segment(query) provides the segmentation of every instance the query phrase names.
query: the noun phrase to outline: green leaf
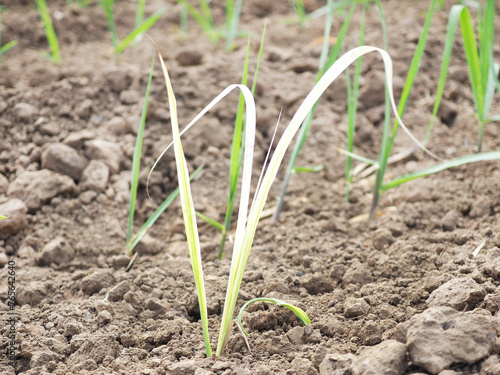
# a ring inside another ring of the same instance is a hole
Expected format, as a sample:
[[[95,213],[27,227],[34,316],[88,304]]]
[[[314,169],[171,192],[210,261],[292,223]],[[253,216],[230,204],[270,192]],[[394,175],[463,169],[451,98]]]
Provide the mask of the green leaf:
[[[198,24],[209,39],[214,45],[217,45],[220,38],[220,35],[216,31],[214,26],[212,17],[208,6],[206,3],[206,1],[200,0],[200,3],[205,5],[202,6],[203,14],[201,13],[193,6],[186,0],[174,0],[178,3],[182,5]]]
[[[143,23],[145,6],[146,4],[146,0],[138,0],[137,3],[136,16],[135,25],[136,29],[138,27]]]
[[[229,51],[233,48],[234,41],[238,33],[238,26],[242,8],[243,0],[236,0],[236,2],[230,0],[226,0],[226,22],[227,26],[226,39],[226,50]]]
[[[301,309],[293,305],[281,300],[273,298],[255,298],[245,303],[240,310],[238,315],[237,322],[242,332],[247,336],[249,336],[249,333],[245,332],[242,326],[242,315],[247,306],[256,302],[266,302],[274,304],[285,307],[291,310],[304,326],[311,324],[311,321],[307,314]]]
[[[350,157],[354,159],[370,165],[377,165],[378,163],[376,160],[370,159],[359,155],[348,151],[341,148],[337,148],[337,149],[340,153]]]
[[[172,131],[177,172],[179,184],[179,191],[184,221],[189,253],[197,291],[204,339],[207,357],[212,356],[208,328],[208,319],[206,297],[203,276],[203,270],[201,258],[201,252],[196,220],[196,216],[189,181],[189,174],[186,161],[181,142],[178,123],[176,99],[173,90],[166,66],[162,57],[158,49],[158,53],[165,79],[168,95],[172,127]]]
[[[241,93],[238,104],[231,149],[230,158],[229,183],[229,190],[224,223],[225,231],[224,229],[219,248],[217,258],[222,259],[223,255],[224,245],[226,241],[226,235],[229,231],[230,226],[233,213],[239,176],[243,159],[243,150],[242,135],[244,128],[244,97]],[[254,74],[251,92],[254,94],[256,87],[259,70],[263,52],[265,37],[266,25],[264,25],[257,61],[256,69]],[[250,42],[250,37],[247,43],[247,50],[241,84],[246,86],[249,66]]]
[[[483,161],[489,161],[496,160],[500,159],[500,151],[496,151],[492,152],[488,152],[469,155],[444,162],[422,170],[420,171],[414,172],[395,179],[383,185],[381,189],[385,191],[402,184],[415,179],[433,174],[444,170],[463,165],[476,162]]]
[[[462,35],[464,43],[464,47],[469,73],[470,80],[474,96],[474,100],[480,119],[482,119],[484,114],[483,112],[484,100],[484,86],[481,77],[481,67],[477,44],[476,41],[476,37],[472,20],[470,13],[467,8],[464,8],[460,14],[460,23]]]
[[[225,229],[224,225],[223,225],[217,221],[197,211],[196,214],[198,217],[214,227],[215,228],[222,233],[225,233],[226,230]]]
[[[114,0],[101,0],[101,3],[105,13],[109,31],[110,31],[112,43],[113,47],[116,48],[118,47],[119,41],[116,29],[116,26],[114,18],[114,9],[113,11]]]
[[[141,25],[136,28],[123,39],[115,49],[115,53],[118,54],[122,53],[138,36],[144,33],[154,25],[166,11],[166,8],[164,8],[159,10],[154,13],[144,21]]]
[[[0,47],[0,56],[6,53],[12,48],[18,44],[18,42],[17,40],[13,40],[13,41],[6,43],[4,46]]]
[[[435,99],[432,113],[432,117],[427,130],[425,140],[424,142],[427,143],[431,134],[440,105],[444,91],[446,81],[455,37],[457,27],[459,22],[460,14],[465,7],[462,5],[454,5],[450,10],[447,27],[444,50],[442,57],[441,67]]]
[[[51,50],[50,58],[55,64],[59,64],[60,60],[60,50],[58,40],[52,22],[49,10],[47,4],[45,0],[35,0],[45,32],[48,43]]]
[[[139,176],[143,139],[149,98],[154,68],[155,57],[153,57],[151,64],[142,112],[133,155],[131,174],[130,199],[127,235],[127,243],[130,243],[136,203],[137,191],[139,183]],[[128,247],[127,254],[130,256],[132,252],[133,248]]]
[[[485,118],[484,123],[494,122],[496,121],[500,121],[500,114],[496,114],[498,115],[489,116],[486,120]]]
[[[324,169],[324,165],[316,165],[318,166],[306,167],[302,167],[298,166],[294,167],[293,173],[305,173],[318,172],[323,170]]]
[[[348,151],[352,153],[354,149],[354,143],[359,93],[359,80],[361,72],[362,57],[356,61],[354,77],[351,85],[351,81],[349,69],[346,69],[346,74],[347,80],[346,84],[347,90],[347,103],[348,121],[347,144]],[[348,158],[346,159],[345,172],[346,189],[345,198],[346,202],[349,202],[350,188],[353,179],[352,162],[352,158],[348,154]],[[366,8],[364,5],[362,11],[362,16],[359,34],[360,33],[358,45],[360,46],[364,45],[366,12]]]

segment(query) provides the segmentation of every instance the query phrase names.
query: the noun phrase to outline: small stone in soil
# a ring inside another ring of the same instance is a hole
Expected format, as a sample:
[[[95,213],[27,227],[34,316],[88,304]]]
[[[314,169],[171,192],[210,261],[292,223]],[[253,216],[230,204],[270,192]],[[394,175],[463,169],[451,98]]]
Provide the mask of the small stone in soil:
[[[110,323],[112,319],[112,317],[109,311],[105,310],[103,310],[98,313],[97,318],[96,318],[99,325],[104,325]]]
[[[40,208],[46,202],[57,195],[64,194],[74,194],[77,190],[75,183],[70,177],[58,174],[47,169],[37,171],[26,171],[20,174],[10,185],[8,191],[8,195],[14,197],[18,198],[24,201],[29,211],[34,211]]]
[[[109,168],[110,174],[116,174],[120,169],[120,164],[124,157],[123,153],[120,146],[118,144],[103,140],[99,139],[87,141],[85,143],[87,157],[92,160],[99,160],[105,163]]]
[[[114,277],[110,271],[104,270],[98,270],[85,277],[81,281],[81,289],[85,294],[90,295],[94,294],[98,292],[102,289],[106,287],[110,287],[115,281]]]
[[[172,375],[182,375],[195,374],[195,371],[200,367],[201,363],[202,362],[198,359],[192,359],[188,360],[183,360],[185,361],[175,363],[168,367],[168,369]]]
[[[71,337],[76,335],[80,333],[81,331],[81,326],[77,323],[74,322],[70,322],[66,324],[63,335],[66,337]]]
[[[8,262],[9,260],[8,256],[5,253],[1,252],[0,253],[0,268],[4,267]]]
[[[448,212],[447,212],[445,216],[442,218],[441,223],[442,226],[445,231],[451,231],[455,230],[458,225],[459,221],[460,215],[456,210],[452,210]]]
[[[374,70],[369,73],[365,78],[366,79],[366,83],[362,88],[359,93],[359,102],[364,108],[368,108],[375,107],[384,103],[385,77],[384,71]]]
[[[335,354],[327,354],[324,359],[320,364],[319,369],[320,375],[345,375],[350,373],[351,364],[355,357],[354,355],[349,353],[345,354],[333,353]]]
[[[4,194],[7,192],[9,185],[9,180],[2,174],[0,174],[0,194]]]
[[[139,96],[137,92],[133,90],[126,90],[121,92],[120,97],[120,101],[124,104],[130,105],[136,103],[140,100]]]
[[[106,189],[109,177],[109,169],[107,165],[103,162],[98,160],[91,160],[87,167],[83,171],[81,180],[80,185],[81,190],[90,190],[101,193],[105,191]]]
[[[19,285],[19,286],[16,292],[16,301],[19,305],[23,305],[28,304],[32,306],[36,306],[46,297],[48,292],[48,288],[46,284],[42,282],[38,281],[33,282]]]
[[[370,306],[363,298],[359,298],[349,297],[344,304],[344,316],[347,318],[353,318],[358,317],[365,314],[370,310]]]
[[[98,364],[102,363],[104,359],[108,356],[115,358],[117,357],[121,350],[120,346],[113,336],[106,333],[97,332],[91,335],[86,335],[77,341],[82,341],[77,344],[78,348],[75,353],[72,354],[68,363],[71,366],[77,366],[86,358],[92,358]],[[79,336],[73,336],[72,343],[77,337]]]
[[[109,301],[113,302],[117,302],[122,300],[124,296],[131,288],[130,282],[128,280],[124,280],[117,285],[112,288],[108,293],[108,297]],[[129,259],[126,256],[127,260]]]
[[[483,375],[491,375],[500,374],[500,360],[498,356],[493,355],[489,357],[481,364],[481,370],[480,374]]]
[[[406,349],[406,345],[394,340],[388,340],[367,349],[358,357],[353,361],[352,368],[353,375],[378,375],[382,374],[387,375],[402,375],[408,367],[408,363],[406,359],[407,352]]]
[[[198,368],[194,373],[194,375],[214,375],[214,373],[208,370],[202,368]]]
[[[455,120],[457,116],[458,110],[458,106],[454,102],[445,99],[441,103],[439,110],[439,115],[442,121],[449,127],[452,125]]]
[[[248,329],[249,331],[256,330],[262,331],[269,330],[276,328],[277,322],[277,318],[275,314],[271,312],[267,311],[257,311],[250,314],[246,320],[246,322],[249,328]]]
[[[312,295],[316,295],[320,293],[328,293],[332,291],[334,287],[332,282],[329,278],[318,276],[312,276],[301,282],[301,285],[304,286],[308,293]]]
[[[73,249],[63,237],[58,236],[45,245],[37,256],[36,262],[41,266],[60,265],[65,265],[69,263],[74,257],[75,253]]]
[[[27,103],[18,103],[14,106],[13,111],[14,115],[18,121],[24,122],[28,122],[32,120],[33,118],[38,112],[37,108]]]
[[[104,71],[104,77],[109,86],[113,91],[118,93],[126,89],[131,85],[132,79],[129,73],[125,70],[121,70],[117,68],[112,68]]]
[[[202,56],[200,52],[192,50],[187,50],[179,53],[175,58],[175,59],[181,67],[182,66],[191,66],[200,65],[202,62]]]
[[[407,324],[407,348],[413,363],[424,368],[432,374],[436,374],[454,364],[472,364],[484,358],[490,351],[496,338],[495,324],[491,316],[459,312],[450,307],[432,307],[419,314],[415,315]]]
[[[75,108],[75,112],[81,120],[82,119],[88,119],[90,116],[92,112],[93,107],[93,103],[91,99],[85,99]]]
[[[160,253],[163,249],[162,242],[157,239],[151,236],[148,233],[143,236],[141,240],[136,246],[136,251],[144,255],[154,255]]]
[[[158,298],[150,298],[145,301],[145,308],[149,310],[157,312],[158,314],[162,314],[166,312],[166,308],[161,302]]]
[[[484,288],[469,277],[464,278],[455,278],[447,282],[432,292],[427,301],[428,307],[439,306],[449,306],[461,311],[466,310],[471,310],[484,300],[486,294]]]
[[[72,133],[67,137],[63,140],[63,143],[69,146],[74,148],[79,149],[83,147],[85,141],[95,138],[95,132],[91,130],[86,129],[81,131]]]
[[[296,358],[292,361],[291,366],[291,368],[295,370],[297,374],[306,375],[314,375],[318,374],[318,372],[314,366],[311,361],[305,358]]]
[[[123,135],[128,133],[131,132],[131,127],[124,118],[119,116],[115,116],[105,123],[104,126],[109,132],[115,135]]]
[[[114,269],[118,269],[127,267],[130,261],[130,259],[128,256],[124,255],[114,255],[116,256],[112,256],[110,260],[111,265]]]
[[[304,343],[303,338],[304,332],[304,328],[300,326],[296,326],[291,329],[287,332],[287,336],[290,342],[295,345],[301,345]]]
[[[491,211],[491,202],[486,198],[478,198],[480,199],[473,201],[469,215],[469,216],[473,218],[480,217],[484,217],[489,215]]]
[[[373,245],[377,250],[381,250],[386,246],[388,246],[394,242],[394,239],[392,233],[389,229],[385,228],[381,228],[374,232],[373,237]]]
[[[0,214],[9,218],[0,220],[0,238],[4,239],[9,237],[17,233],[26,227],[27,223],[27,208],[25,204],[22,200],[13,198],[0,205]]]
[[[54,359],[55,359],[55,354],[49,351],[37,351],[33,353],[32,353],[31,357],[30,364],[31,369],[41,367],[47,365],[48,362]]]
[[[373,277],[367,269],[368,268],[360,263],[354,263],[351,267],[347,269],[342,279],[342,285],[345,287],[351,284],[362,286],[369,283],[373,282]]]

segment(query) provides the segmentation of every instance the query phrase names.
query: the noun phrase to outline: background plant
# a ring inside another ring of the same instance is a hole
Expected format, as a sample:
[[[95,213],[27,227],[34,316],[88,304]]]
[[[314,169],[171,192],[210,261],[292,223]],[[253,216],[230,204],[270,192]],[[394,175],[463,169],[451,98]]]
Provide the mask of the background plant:
[[[145,0],[138,0],[136,11],[136,26],[125,38],[120,41],[116,28],[114,13],[114,0],[100,0],[105,13],[110,33],[116,59],[118,59],[120,54],[129,46],[139,38],[156,23],[165,12],[167,8],[163,8],[155,12],[149,17],[143,21],[144,14]]]
[[[67,0],[66,2],[68,5],[74,3],[76,3],[80,8],[84,8],[86,7],[95,1],[97,0]]]
[[[354,153],[355,122],[357,111],[361,60],[358,60],[352,80],[347,69],[348,115],[347,150],[341,152],[347,156],[346,165],[346,199],[349,199],[350,186],[354,178],[353,159],[371,164],[376,175],[373,190],[373,197],[369,216],[373,217],[382,193],[389,188],[408,181],[407,175],[387,184],[384,183],[384,178],[391,155],[399,124],[398,118],[391,127],[389,96],[386,91],[384,126],[378,161],[371,160]],[[402,118],[417,76],[426,45],[432,19],[436,9],[443,5],[444,1],[433,0],[427,13],[423,29],[410,65],[398,106],[398,114]],[[492,1],[485,10],[484,14],[489,14],[480,25],[480,34],[484,35],[483,50],[484,62],[476,64],[476,77],[480,68],[490,77],[496,76],[492,67],[492,33],[494,9],[494,2]],[[314,110],[313,110],[302,126],[291,157],[284,180],[275,215],[276,220],[280,213],[288,184],[295,167],[295,162],[309,131]],[[365,29],[364,13],[370,1],[353,1],[338,35],[336,47],[342,44],[355,6],[362,3],[363,9],[359,43],[363,45]],[[483,160],[488,160],[496,154],[480,155],[477,159],[461,158],[451,161],[444,162],[421,172],[411,173],[411,179],[456,166],[460,162],[466,163]],[[387,31],[381,2],[377,0],[375,3],[378,9],[384,41],[385,50],[388,49]],[[474,51],[467,60],[480,60],[475,43],[474,34],[467,31],[468,38],[466,44],[474,47],[464,47],[470,51]],[[442,160],[427,149],[411,133],[407,132],[416,144],[434,158]],[[330,59],[335,58],[337,52],[334,47],[330,53]],[[491,93],[495,79],[491,79],[488,93]],[[463,23],[470,29],[472,25],[470,21],[465,22],[465,15]],[[333,14],[331,8],[328,8],[327,15]],[[325,28],[325,36],[328,29],[328,19]],[[495,120],[496,116],[488,118],[489,121]],[[445,47],[444,67],[447,54]],[[456,6],[463,10],[464,6]],[[436,105],[433,113],[437,113]],[[451,54],[451,40],[449,50]],[[328,2],[326,7],[331,6]]]
[[[224,25],[220,27],[216,27],[210,6],[210,1],[206,0],[199,0],[198,2],[199,10],[194,6],[190,4],[187,0],[174,0],[182,6],[185,13],[189,13],[212,43],[217,46],[222,39],[225,39],[225,47],[228,52],[233,48],[234,42],[238,34],[238,26],[242,8],[243,0],[225,0],[225,21]],[[187,30],[187,21],[184,15],[181,19],[183,25],[183,29]]]
[[[46,54],[47,57],[56,64],[59,64],[61,58],[60,53],[60,49],[58,39],[52,23],[52,21],[49,10],[47,4],[45,0],[35,0],[35,3],[39,12],[46,36],[51,52],[50,54]]]
[[[361,4],[362,10],[362,20],[359,35],[359,45],[364,45],[365,25],[365,13],[370,1],[349,1],[338,4],[332,0],[328,0],[325,9],[326,14],[323,39],[323,43],[316,83],[332,65],[335,62],[343,48],[343,44],[349,28],[352,17],[357,6]],[[302,125],[290,157],[276,209],[273,219],[277,220],[282,209],[288,187],[291,177],[297,170],[296,161],[306,141],[313,119],[315,110],[319,102],[319,100],[314,106]],[[349,78],[347,83],[348,93],[348,125],[347,148],[349,152],[353,151],[359,88],[359,78],[361,71],[362,59],[359,59],[356,64],[352,85]],[[329,52],[329,41],[333,19],[334,11],[345,7],[349,8],[348,9],[345,19],[336,37],[336,42]],[[352,159],[349,155],[346,162],[346,200],[349,196],[350,184],[352,180]],[[385,27],[385,23],[381,5],[379,0],[376,0],[384,33],[384,40],[386,40]],[[349,77],[349,70],[345,70]],[[315,169],[306,169],[307,172]]]
[[[487,0],[483,8],[480,2],[477,3],[478,9],[478,32],[476,36],[470,11],[466,5],[454,5],[450,10],[448,21],[445,45],[443,53],[441,69],[431,121],[428,128],[426,136],[426,142],[431,134],[444,91],[453,45],[458,23],[460,27],[474,101],[478,125],[478,152],[481,152],[485,124],[491,122],[500,120],[500,114],[494,115],[489,114],[495,93],[500,90],[498,83],[498,65],[494,64],[493,52],[495,32],[495,0]],[[479,47],[475,40],[479,39]]]
[[[0,64],[2,55],[6,53],[12,48],[16,45],[17,45],[18,41],[17,40],[13,40],[9,42],[2,46],[1,43],[1,27],[2,23],[1,22],[1,18],[3,10],[2,6],[0,4]]]

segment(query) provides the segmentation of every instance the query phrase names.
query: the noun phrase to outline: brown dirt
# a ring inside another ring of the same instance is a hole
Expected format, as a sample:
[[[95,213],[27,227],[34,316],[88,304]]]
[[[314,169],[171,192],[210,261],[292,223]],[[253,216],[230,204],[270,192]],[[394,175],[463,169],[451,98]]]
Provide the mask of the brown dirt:
[[[3,279],[0,286],[1,338],[0,373],[36,374],[386,374],[440,373],[444,374],[499,374],[500,337],[494,327],[485,353],[472,360],[456,359],[438,370],[420,365],[411,352],[419,314],[445,304],[471,317],[487,316],[495,327],[498,321],[500,270],[500,228],[499,163],[491,162],[460,167],[395,188],[383,195],[377,220],[367,222],[352,219],[369,211],[372,178],[362,180],[354,185],[350,203],[344,202],[344,159],[335,148],[344,145],[347,124],[344,77],[329,89],[318,110],[299,165],[326,165],[321,173],[294,175],[280,223],[262,220],[248,264],[238,306],[250,298],[272,296],[296,303],[308,313],[313,323],[303,329],[290,311],[257,303],[249,308],[244,322],[250,333],[251,354],[235,328],[225,355],[218,359],[205,359],[201,327],[179,205],[175,203],[153,227],[131,272],[124,272],[128,260],[124,255],[131,160],[153,47],[145,40],[114,63],[104,15],[98,6],[90,6],[82,10],[59,1],[51,6],[62,13],[55,26],[61,42],[62,62],[56,67],[40,54],[46,43],[36,10],[23,2],[5,1],[10,10],[2,15],[2,43],[18,38],[19,45],[3,57],[0,72],[0,178],[0,208],[19,204],[17,225],[6,228],[0,246]],[[240,29],[251,30],[254,62],[264,21],[269,23],[256,98],[258,115],[257,164],[262,163],[279,111],[283,109],[281,124],[286,124],[314,84],[324,20],[311,22],[303,29],[282,22],[293,15],[289,2],[245,1]],[[212,46],[191,19],[189,36],[179,32],[179,6],[170,4],[168,12],[150,33],[165,54],[177,96],[181,124],[185,124],[227,85],[239,82],[245,53],[245,40],[240,38],[231,54]],[[193,184],[197,210],[220,219],[225,211],[228,150],[237,95],[233,94],[184,138],[190,168],[205,164],[204,175]],[[444,159],[474,153],[478,130],[464,58],[458,41],[445,94],[445,106],[428,147]],[[419,139],[423,138],[430,115],[447,18],[447,10],[436,13],[424,59],[404,120]],[[426,1],[384,1],[397,86],[404,80],[425,17]],[[364,58],[356,152],[375,159],[381,135],[383,88],[379,73],[382,64],[376,55]],[[211,338],[215,346],[230,265],[230,243],[223,261],[214,260],[220,235],[208,225],[200,224]],[[145,173],[170,139],[164,84],[157,64],[145,138],[143,166]],[[7,260],[15,261],[17,295],[16,368],[11,367],[5,353],[8,347]],[[150,186],[154,200],[159,203],[176,185],[173,155],[165,156]],[[78,159],[65,174],[46,172],[39,179],[26,172],[58,168],[47,150],[61,142],[68,144]],[[378,360],[365,348],[391,348],[391,338],[404,344],[401,367]],[[389,176],[397,176],[435,163],[429,157],[416,153],[390,167]],[[122,1],[116,5],[120,36],[130,30],[134,21],[134,4]],[[135,222],[137,229],[157,206],[147,199],[142,179]],[[383,46],[376,11],[368,12],[366,44]],[[483,150],[499,150],[498,123],[486,126]],[[91,158],[94,173],[101,173],[105,185],[91,184],[83,171]],[[349,49],[357,44],[358,11],[346,43]],[[396,140],[396,153],[413,146],[402,132]],[[148,13],[162,7],[163,1],[148,1]],[[277,181],[267,205],[272,207],[281,182]],[[488,242],[475,258],[471,254],[484,239]],[[468,351],[464,340],[458,348]],[[341,27],[337,16],[334,29]]]

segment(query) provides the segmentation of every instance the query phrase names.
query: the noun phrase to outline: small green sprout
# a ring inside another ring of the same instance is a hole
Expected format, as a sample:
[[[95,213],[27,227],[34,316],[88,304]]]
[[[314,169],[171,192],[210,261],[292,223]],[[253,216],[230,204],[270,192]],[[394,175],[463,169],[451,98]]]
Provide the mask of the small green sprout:
[[[259,221],[271,188],[288,148],[303,122],[315,104],[329,86],[348,66],[367,53],[378,52],[382,57],[386,73],[386,79],[391,107],[404,130],[410,134],[398,115],[392,89],[392,61],[387,52],[376,47],[362,46],[349,51],[337,60],[324,74],[300,106],[282,135],[268,164],[262,171],[252,203],[249,208],[256,123],[256,112],[252,92],[245,85],[232,85],[224,90],[187,125],[181,133],[178,124],[176,100],[166,66],[159,51],[158,54],[165,78],[171,115],[173,142],[186,235],[199,303],[202,327],[207,357],[212,355],[208,330],[208,318],[199,240],[195,212],[188,175],[188,169],[181,142],[181,135],[200,119],[203,115],[230,92],[237,87],[243,93],[246,105],[246,124],[245,128],[242,179],[237,224],[234,239],[232,260],[217,347],[216,356],[221,356],[232,325],[234,312],[244,273]]]
[[[274,304],[285,307],[292,311],[304,326],[311,324],[311,321],[307,314],[301,309],[291,304],[281,300],[273,298],[255,298],[245,303],[240,310],[239,315],[238,313],[237,323],[241,331],[247,336],[250,335],[243,329],[242,324],[242,319],[243,311],[251,304],[258,302],[266,302]]]

